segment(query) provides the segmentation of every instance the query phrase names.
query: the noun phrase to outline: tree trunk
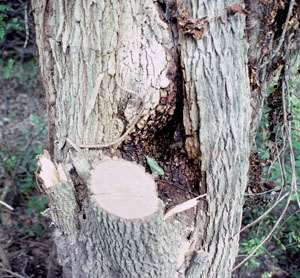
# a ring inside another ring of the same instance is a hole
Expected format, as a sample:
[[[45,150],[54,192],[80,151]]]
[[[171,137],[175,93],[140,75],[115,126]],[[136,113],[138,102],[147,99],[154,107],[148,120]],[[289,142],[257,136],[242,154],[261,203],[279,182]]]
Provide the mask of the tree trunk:
[[[45,191],[51,201],[48,214],[57,228],[54,234],[60,263],[63,267],[65,277],[142,277],[163,278],[230,277],[237,251],[239,237],[234,235],[240,230],[243,195],[246,186],[249,154],[250,94],[247,66],[247,46],[245,36],[245,11],[241,8],[235,11],[234,1],[156,1],[144,0],[128,1],[33,1],[41,75],[47,94],[49,122],[49,158],[46,152],[39,160],[42,170],[40,177],[44,182]],[[161,162],[166,175],[154,183],[142,166],[146,167],[144,155],[151,155]],[[206,200],[193,198],[206,192]],[[181,185],[181,191],[170,185]],[[172,208],[182,210],[178,214]],[[171,209],[171,216],[165,212]],[[126,211],[136,212],[129,215]]]
[[[197,41],[180,36],[181,51],[184,64],[184,77],[185,88],[189,103],[185,112],[186,118],[190,123],[191,129],[195,134],[193,139],[199,138],[202,161],[200,170],[205,173],[208,205],[206,213],[201,217],[200,228],[203,242],[201,247],[211,255],[208,262],[202,268],[200,277],[230,277],[230,272],[238,251],[238,237],[233,236],[239,231],[242,212],[242,201],[247,179],[249,144],[248,139],[250,118],[249,101],[250,97],[247,70],[247,47],[245,39],[244,28],[245,21],[242,15],[229,16],[224,22],[219,17],[211,21],[206,34],[202,40]],[[190,0],[192,18],[199,18],[205,15],[211,18],[224,13],[224,5],[229,7],[232,1],[210,1],[204,2],[197,6]]]

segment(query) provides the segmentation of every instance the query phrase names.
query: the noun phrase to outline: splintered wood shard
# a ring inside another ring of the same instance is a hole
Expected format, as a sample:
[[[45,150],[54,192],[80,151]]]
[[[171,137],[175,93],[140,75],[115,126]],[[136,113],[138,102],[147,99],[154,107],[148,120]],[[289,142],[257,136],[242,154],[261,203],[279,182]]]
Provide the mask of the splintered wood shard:
[[[205,194],[202,195],[184,202],[180,204],[175,206],[175,207],[169,210],[164,216],[164,220],[166,220],[173,215],[187,210],[191,208],[196,206],[198,203],[199,199],[207,195]]]
[[[38,165],[41,169],[39,174],[38,176],[43,182],[45,189],[47,189],[54,185],[58,184],[60,182],[66,182],[67,178],[61,165],[60,164],[56,164],[51,161],[49,153],[45,150],[44,150],[43,154],[37,156],[38,158]]]
[[[92,172],[91,179],[91,192],[96,203],[103,209],[110,213],[125,219],[134,219],[146,217],[154,213],[158,210],[158,200],[155,183],[150,175],[146,174],[142,168],[130,162],[122,160],[104,160],[98,164]]]

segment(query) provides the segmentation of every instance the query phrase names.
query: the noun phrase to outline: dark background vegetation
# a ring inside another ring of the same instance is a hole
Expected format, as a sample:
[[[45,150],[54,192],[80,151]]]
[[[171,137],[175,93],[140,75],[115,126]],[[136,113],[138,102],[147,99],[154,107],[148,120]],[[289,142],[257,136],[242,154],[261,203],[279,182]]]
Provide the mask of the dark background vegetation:
[[[53,229],[49,220],[41,214],[47,207],[48,201],[39,189],[39,182],[35,177],[37,157],[47,146],[47,120],[45,100],[45,94],[39,79],[32,13],[29,2],[19,0],[9,1],[0,0],[0,202],[0,221],[1,225],[0,236],[0,277],[61,277],[61,271],[56,261],[55,248],[50,240]],[[275,135],[282,124],[282,101],[278,82],[273,83],[269,89],[257,142],[258,149],[256,153],[252,153],[250,158],[249,183],[245,200],[243,226],[252,222],[265,212],[274,202],[291,184],[292,169],[288,159],[290,151],[283,152],[281,161],[277,159],[277,151],[284,145],[282,138]],[[293,278],[300,277],[300,216],[296,201],[294,197],[281,223],[267,243],[242,267],[234,272],[234,277],[244,278],[251,277],[289,277]],[[237,260],[240,261],[255,249],[278,219],[285,204],[281,203],[261,221],[241,234],[240,253]],[[299,182],[300,154],[300,103],[299,74],[290,83],[290,88],[294,93],[291,99],[292,139],[296,161],[298,182]],[[284,168],[286,188],[282,188],[282,168]],[[5,204],[11,206],[13,210],[9,209]]]
[[[6,1],[0,0],[0,143],[0,200],[11,206],[15,209],[11,210],[0,204],[0,219],[1,223],[0,238],[0,277],[61,277],[59,268],[55,263],[55,255],[50,238],[53,229],[50,221],[40,214],[47,208],[47,200],[38,188],[38,182],[35,177],[37,157],[46,147],[47,139],[47,120],[45,100],[45,95],[39,77],[39,70],[37,64],[37,56],[35,44],[33,19],[29,2],[24,1]]]

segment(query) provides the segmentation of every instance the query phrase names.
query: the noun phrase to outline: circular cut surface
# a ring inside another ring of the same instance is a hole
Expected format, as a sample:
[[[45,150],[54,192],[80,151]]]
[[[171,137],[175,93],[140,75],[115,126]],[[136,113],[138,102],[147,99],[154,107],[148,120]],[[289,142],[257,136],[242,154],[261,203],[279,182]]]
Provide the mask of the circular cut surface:
[[[122,218],[133,219],[145,217],[154,213],[158,208],[158,199],[156,193],[156,187],[154,182],[150,175],[146,174],[142,168],[130,162],[122,160],[104,160],[98,164],[92,172],[91,179],[91,190],[97,203],[108,212],[112,213]]]

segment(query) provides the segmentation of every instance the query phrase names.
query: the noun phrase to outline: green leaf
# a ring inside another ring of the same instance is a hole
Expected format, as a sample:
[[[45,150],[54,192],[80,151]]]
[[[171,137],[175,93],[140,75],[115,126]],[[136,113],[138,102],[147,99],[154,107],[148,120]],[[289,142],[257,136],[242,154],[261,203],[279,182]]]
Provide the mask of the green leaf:
[[[286,246],[284,244],[280,244],[281,248],[285,251],[286,251]]]
[[[296,201],[297,200],[296,195],[296,193],[293,193],[291,197],[291,201]],[[299,194],[298,193],[298,195],[299,195]],[[300,199],[300,196],[299,197]]]
[[[37,225],[36,227],[35,225],[34,232],[34,233],[41,237],[42,235],[43,237],[44,232],[43,228],[41,226]]]
[[[300,142],[293,142],[293,147],[296,149],[300,149]]]
[[[3,74],[6,79],[10,78],[11,74],[12,74],[14,61],[11,57],[8,61],[8,62],[4,70],[4,74]]]
[[[39,123],[39,119],[37,115],[33,114],[31,114],[30,116],[30,120],[31,119],[33,123],[38,124]]]
[[[269,159],[270,157],[270,153],[269,152],[265,152],[261,157],[261,159]]]
[[[36,169],[36,165],[32,164],[30,164],[29,167],[28,167],[30,172],[34,172]]]
[[[29,235],[30,236],[34,236],[34,232],[31,230],[30,229],[28,233]]]
[[[34,210],[34,208],[28,208],[24,211],[28,214],[31,214]]]
[[[155,172],[159,174],[160,175],[164,175],[164,171],[159,165],[156,161],[156,160],[146,155],[145,158],[146,156],[147,164],[149,165],[152,172],[153,173]]]
[[[281,188],[281,186],[279,185],[274,187],[274,191],[279,191]]]

